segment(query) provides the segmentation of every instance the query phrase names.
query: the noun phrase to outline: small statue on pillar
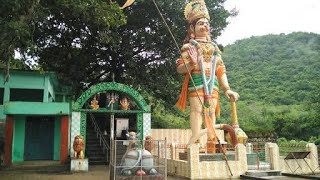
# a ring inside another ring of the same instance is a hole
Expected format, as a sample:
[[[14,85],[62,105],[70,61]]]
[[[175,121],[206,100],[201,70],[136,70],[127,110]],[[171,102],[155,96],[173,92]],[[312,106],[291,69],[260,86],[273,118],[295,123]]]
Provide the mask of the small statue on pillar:
[[[82,136],[80,135],[76,135],[78,136],[75,136],[73,144],[74,156],[75,159],[84,159],[84,141]]]

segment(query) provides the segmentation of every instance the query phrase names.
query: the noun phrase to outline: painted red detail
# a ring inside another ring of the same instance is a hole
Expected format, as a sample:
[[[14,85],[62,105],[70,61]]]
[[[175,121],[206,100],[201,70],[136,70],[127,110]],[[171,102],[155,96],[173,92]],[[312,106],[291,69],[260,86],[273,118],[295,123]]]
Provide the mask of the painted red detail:
[[[12,164],[12,152],[13,134],[14,125],[13,116],[11,115],[7,115],[6,117],[5,134],[5,139],[4,156],[4,165],[7,166],[11,166]]]
[[[62,116],[61,119],[61,132],[60,149],[60,163],[63,164],[67,163],[68,159],[68,132],[69,124],[68,126],[69,121],[69,117],[67,116]]]

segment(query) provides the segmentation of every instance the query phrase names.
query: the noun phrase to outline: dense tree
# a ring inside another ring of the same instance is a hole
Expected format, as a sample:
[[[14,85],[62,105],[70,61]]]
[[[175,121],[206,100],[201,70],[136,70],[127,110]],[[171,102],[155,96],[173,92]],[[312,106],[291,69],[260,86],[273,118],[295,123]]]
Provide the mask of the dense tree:
[[[30,57],[38,63],[43,70],[56,71],[63,80],[75,88],[75,92],[80,93],[83,86],[82,82],[90,85],[102,81],[112,81],[111,74],[115,74],[116,81],[148,88],[158,96],[168,100],[168,96],[163,94],[164,87],[171,86],[178,87],[175,82],[177,78],[174,74],[174,62],[179,53],[179,49],[175,45],[155,6],[154,1],[139,1],[122,11],[118,6],[125,1],[112,2],[97,0],[72,1],[68,0],[48,1],[7,1],[2,8],[1,18],[7,21],[2,22],[5,26],[1,27],[2,37],[9,39],[2,42],[1,47],[10,44],[9,49],[1,48],[7,51],[1,54],[5,61],[14,55],[13,50],[19,50],[25,57],[25,61],[30,64]],[[186,2],[165,0],[156,2],[180,46],[185,33],[183,10]],[[226,18],[233,14],[224,9],[222,5],[224,0],[207,1],[211,13],[213,29],[213,37],[217,37],[223,28],[227,26]],[[168,88],[168,93],[176,92]]]
[[[77,97],[83,89],[95,83],[103,81],[112,81],[112,74],[115,74],[115,81],[131,85],[138,89],[144,89],[155,102],[150,104],[162,104],[160,109],[172,106],[178,95],[181,81],[175,70],[175,61],[179,54],[179,49],[186,33],[185,21],[183,13],[186,2],[177,0],[149,1],[138,1],[128,8],[120,11],[119,4],[123,4],[125,0],[114,1],[90,0],[74,1],[68,0],[46,1],[26,1],[8,1],[2,12],[2,17],[9,13],[5,9],[14,9],[19,6],[32,7],[32,13],[27,14],[28,20],[21,29],[28,32],[24,39],[18,39],[26,45],[21,48],[17,44],[13,44],[9,55],[13,57],[13,50],[18,49],[28,64],[33,63],[30,59],[37,62],[40,68],[46,71],[53,71],[57,72],[61,80],[72,86]],[[228,17],[234,15],[235,11],[229,12],[223,8],[223,0],[206,1],[210,12],[213,38],[217,37],[226,26]],[[177,46],[174,42],[154,3],[155,2],[177,41]],[[19,9],[9,15],[19,20]],[[2,44],[12,44],[8,41]]]
[[[57,72],[60,78],[74,88],[74,92],[78,95],[83,87],[84,83],[96,83],[105,73],[110,71],[112,64],[110,60],[111,49],[105,46],[106,42],[111,44],[118,41],[117,35],[115,37],[114,29],[126,23],[125,17],[118,4],[99,0],[85,1],[41,1],[41,8],[39,8],[39,13],[43,13],[46,18],[36,22],[34,35],[36,46],[30,54],[37,59],[38,63],[43,69]],[[112,63],[118,63],[114,61]]]
[[[0,62],[1,66],[5,68],[6,72],[6,79],[9,78],[9,72],[10,64],[13,65],[13,68],[21,67],[21,63],[16,60],[14,60],[15,50],[25,50],[32,46],[33,40],[32,36],[34,29],[34,23],[38,17],[35,12],[39,5],[39,1],[35,0],[2,0],[0,8]],[[9,63],[13,60],[14,62]]]

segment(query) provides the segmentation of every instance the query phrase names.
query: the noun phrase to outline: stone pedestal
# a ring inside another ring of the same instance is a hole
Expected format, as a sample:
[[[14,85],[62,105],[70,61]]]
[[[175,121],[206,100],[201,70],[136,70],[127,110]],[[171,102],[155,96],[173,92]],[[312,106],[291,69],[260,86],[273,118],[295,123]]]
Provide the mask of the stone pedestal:
[[[84,159],[71,159],[70,169],[72,172],[76,172],[80,171],[80,172],[84,171],[88,171],[88,159],[86,158]]]

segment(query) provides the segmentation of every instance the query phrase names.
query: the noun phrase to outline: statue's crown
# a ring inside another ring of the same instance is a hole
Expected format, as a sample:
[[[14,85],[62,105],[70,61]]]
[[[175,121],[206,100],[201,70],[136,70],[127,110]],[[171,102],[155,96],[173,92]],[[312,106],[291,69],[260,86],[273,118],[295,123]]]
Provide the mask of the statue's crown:
[[[210,20],[210,16],[209,15],[208,10],[204,1],[205,0],[193,0],[187,4],[185,8],[184,13],[185,17],[188,22],[188,23],[192,23],[195,20],[201,18],[208,18],[206,19]]]

